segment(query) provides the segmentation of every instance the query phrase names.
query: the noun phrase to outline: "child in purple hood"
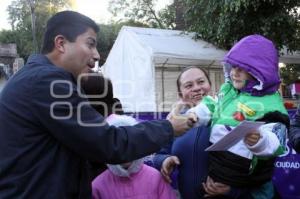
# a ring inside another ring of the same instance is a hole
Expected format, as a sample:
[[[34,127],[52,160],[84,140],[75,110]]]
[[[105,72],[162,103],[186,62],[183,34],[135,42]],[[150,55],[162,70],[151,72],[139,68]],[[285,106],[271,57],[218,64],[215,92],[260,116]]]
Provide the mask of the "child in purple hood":
[[[249,190],[249,198],[273,198],[273,187],[271,183],[271,179],[273,168],[273,163],[276,156],[284,153],[286,142],[287,127],[289,123],[288,115],[278,91],[280,81],[278,69],[278,53],[272,42],[264,37],[259,35],[251,35],[241,39],[239,42],[234,45],[224,58],[224,70],[226,82],[222,85],[218,95],[217,101],[209,97],[204,98],[199,105],[189,110],[188,113],[194,113],[198,118],[198,125],[211,125],[210,143],[216,143],[244,120],[253,121],[263,121],[266,123],[257,129],[248,133],[243,140],[234,145],[226,151],[217,151],[209,152],[209,169],[208,176],[203,185],[204,189],[207,193],[211,193],[210,187],[210,183],[218,182],[242,189]]]

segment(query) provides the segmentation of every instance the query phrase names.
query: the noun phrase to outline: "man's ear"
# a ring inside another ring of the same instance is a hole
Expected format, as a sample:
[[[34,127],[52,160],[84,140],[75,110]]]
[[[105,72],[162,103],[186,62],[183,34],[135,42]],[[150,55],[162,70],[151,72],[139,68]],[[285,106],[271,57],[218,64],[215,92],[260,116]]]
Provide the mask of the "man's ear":
[[[54,46],[55,44],[54,48],[60,52],[63,53],[65,52],[65,48],[66,38],[62,35],[57,35],[54,40]]]

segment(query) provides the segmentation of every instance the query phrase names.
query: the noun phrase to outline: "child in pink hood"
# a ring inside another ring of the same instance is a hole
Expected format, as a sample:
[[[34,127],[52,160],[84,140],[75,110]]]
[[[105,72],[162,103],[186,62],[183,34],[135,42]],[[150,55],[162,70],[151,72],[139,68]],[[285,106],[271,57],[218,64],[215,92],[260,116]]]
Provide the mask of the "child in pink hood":
[[[176,195],[174,190],[172,188],[168,183],[164,181],[160,173],[155,169],[143,163],[143,158],[135,160],[131,162],[120,164],[114,165],[108,164],[108,169],[94,179],[92,183],[92,187],[93,199],[120,199],[124,198],[129,199],[176,199]],[[116,115],[114,114],[107,118],[107,122],[111,125],[118,126],[127,126],[134,125],[138,122],[133,118],[128,116],[122,115]]]

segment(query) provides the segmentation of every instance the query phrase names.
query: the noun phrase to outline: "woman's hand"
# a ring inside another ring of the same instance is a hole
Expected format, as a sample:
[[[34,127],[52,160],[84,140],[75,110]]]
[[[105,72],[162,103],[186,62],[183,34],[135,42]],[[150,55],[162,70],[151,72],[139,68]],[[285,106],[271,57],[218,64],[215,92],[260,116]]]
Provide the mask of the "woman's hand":
[[[201,184],[204,186],[203,187],[206,192],[207,193],[203,196],[206,197],[210,197],[219,195],[223,195],[227,194],[230,190],[231,189],[229,185],[226,185],[222,183],[212,181],[214,180],[208,176],[206,182]]]
[[[177,156],[171,156],[167,158],[163,161],[161,171],[161,173],[165,180],[169,183],[173,182],[172,181],[170,177],[170,175],[174,169],[174,167],[180,164],[180,162]]]

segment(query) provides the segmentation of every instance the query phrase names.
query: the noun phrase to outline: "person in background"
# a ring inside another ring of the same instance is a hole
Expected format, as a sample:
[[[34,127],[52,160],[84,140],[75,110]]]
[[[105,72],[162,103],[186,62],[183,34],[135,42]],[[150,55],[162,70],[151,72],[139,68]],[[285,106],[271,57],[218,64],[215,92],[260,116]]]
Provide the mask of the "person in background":
[[[154,167],[160,170],[167,182],[178,185],[179,192],[182,199],[196,199],[201,198],[200,191],[202,186],[201,182],[207,176],[208,162],[208,154],[205,150],[209,145],[209,129],[205,126],[201,126],[192,129],[182,136],[175,139],[168,145],[155,154],[153,161]],[[184,114],[189,108],[197,105],[211,90],[211,83],[208,76],[205,71],[195,66],[191,66],[183,69],[177,79],[177,87],[179,99],[180,99],[178,103],[181,107],[181,114]],[[222,195],[227,195],[237,197],[242,195],[242,191],[218,182],[211,183],[211,194]],[[172,174],[179,172],[177,177]]]
[[[108,164],[108,169],[101,174],[93,180],[92,185],[93,199],[119,199],[123,198],[132,199],[142,199],[146,198],[157,199],[176,199],[175,192],[169,184],[165,181],[157,170],[143,163],[143,158],[142,158],[125,163],[119,164]],[[107,122],[111,125],[120,127],[125,126],[129,126],[137,124],[137,121],[133,118],[129,116],[112,114],[107,118]]]
[[[228,150],[220,151],[209,151],[209,168],[207,180],[203,183],[204,189],[204,194],[210,196],[215,196],[207,193],[211,187],[209,185],[212,180],[242,189],[248,189],[252,198],[272,198],[274,194],[273,186],[271,180],[273,172],[275,157],[284,153],[286,148],[286,143],[287,129],[289,126],[289,118],[281,97],[278,91],[280,80],[278,69],[278,53],[275,47],[271,41],[260,35],[251,35],[243,38],[233,46],[224,59],[224,67],[226,83],[222,85],[218,95],[218,100],[216,101],[210,97],[205,97],[199,104],[188,111],[188,113],[195,113],[198,118],[198,125],[211,126],[210,142],[214,145],[244,120],[253,121],[262,121],[266,123],[254,130],[250,130],[244,139],[231,146]]]
[[[100,56],[96,48],[97,44],[97,33],[100,29],[93,20],[79,13],[71,11],[64,11],[56,14],[48,20],[45,30],[42,53],[30,56],[24,67],[11,77],[2,91],[0,97],[0,198],[29,198],[33,199],[74,198],[86,199],[91,197],[90,161],[101,163],[118,163],[131,161],[153,153],[172,140],[174,136],[179,136],[192,126],[194,121],[187,117],[178,119],[174,116],[166,120],[162,120],[143,122],[136,125],[118,128],[107,124],[102,116],[91,106],[78,83],[84,74],[91,72],[95,62],[99,60]]]
[[[79,87],[81,87],[88,99],[91,106],[99,113],[105,118],[112,114],[123,114],[122,107],[119,99],[113,97],[113,88],[112,83],[110,79],[106,78],[100,73],[93,72],[88,74],[88,78],[82,78]],[[107,168],[105,163],[100,164],[96,162],[90,161],[90,167],[91,167],[90,171],[91,179],[93,179],[101,173]]]
[[[82,79],[81,82],[81,86],[84,92],[87,96],[89,101],[91,104],[91,106],[105,118],[114,113],[115,114],[123,114],[122,106],[119,99],[113,97],[113,88],[112,83],[110,79],[104,77],[102,74],[98,73],[90,73],[88,79]]]

